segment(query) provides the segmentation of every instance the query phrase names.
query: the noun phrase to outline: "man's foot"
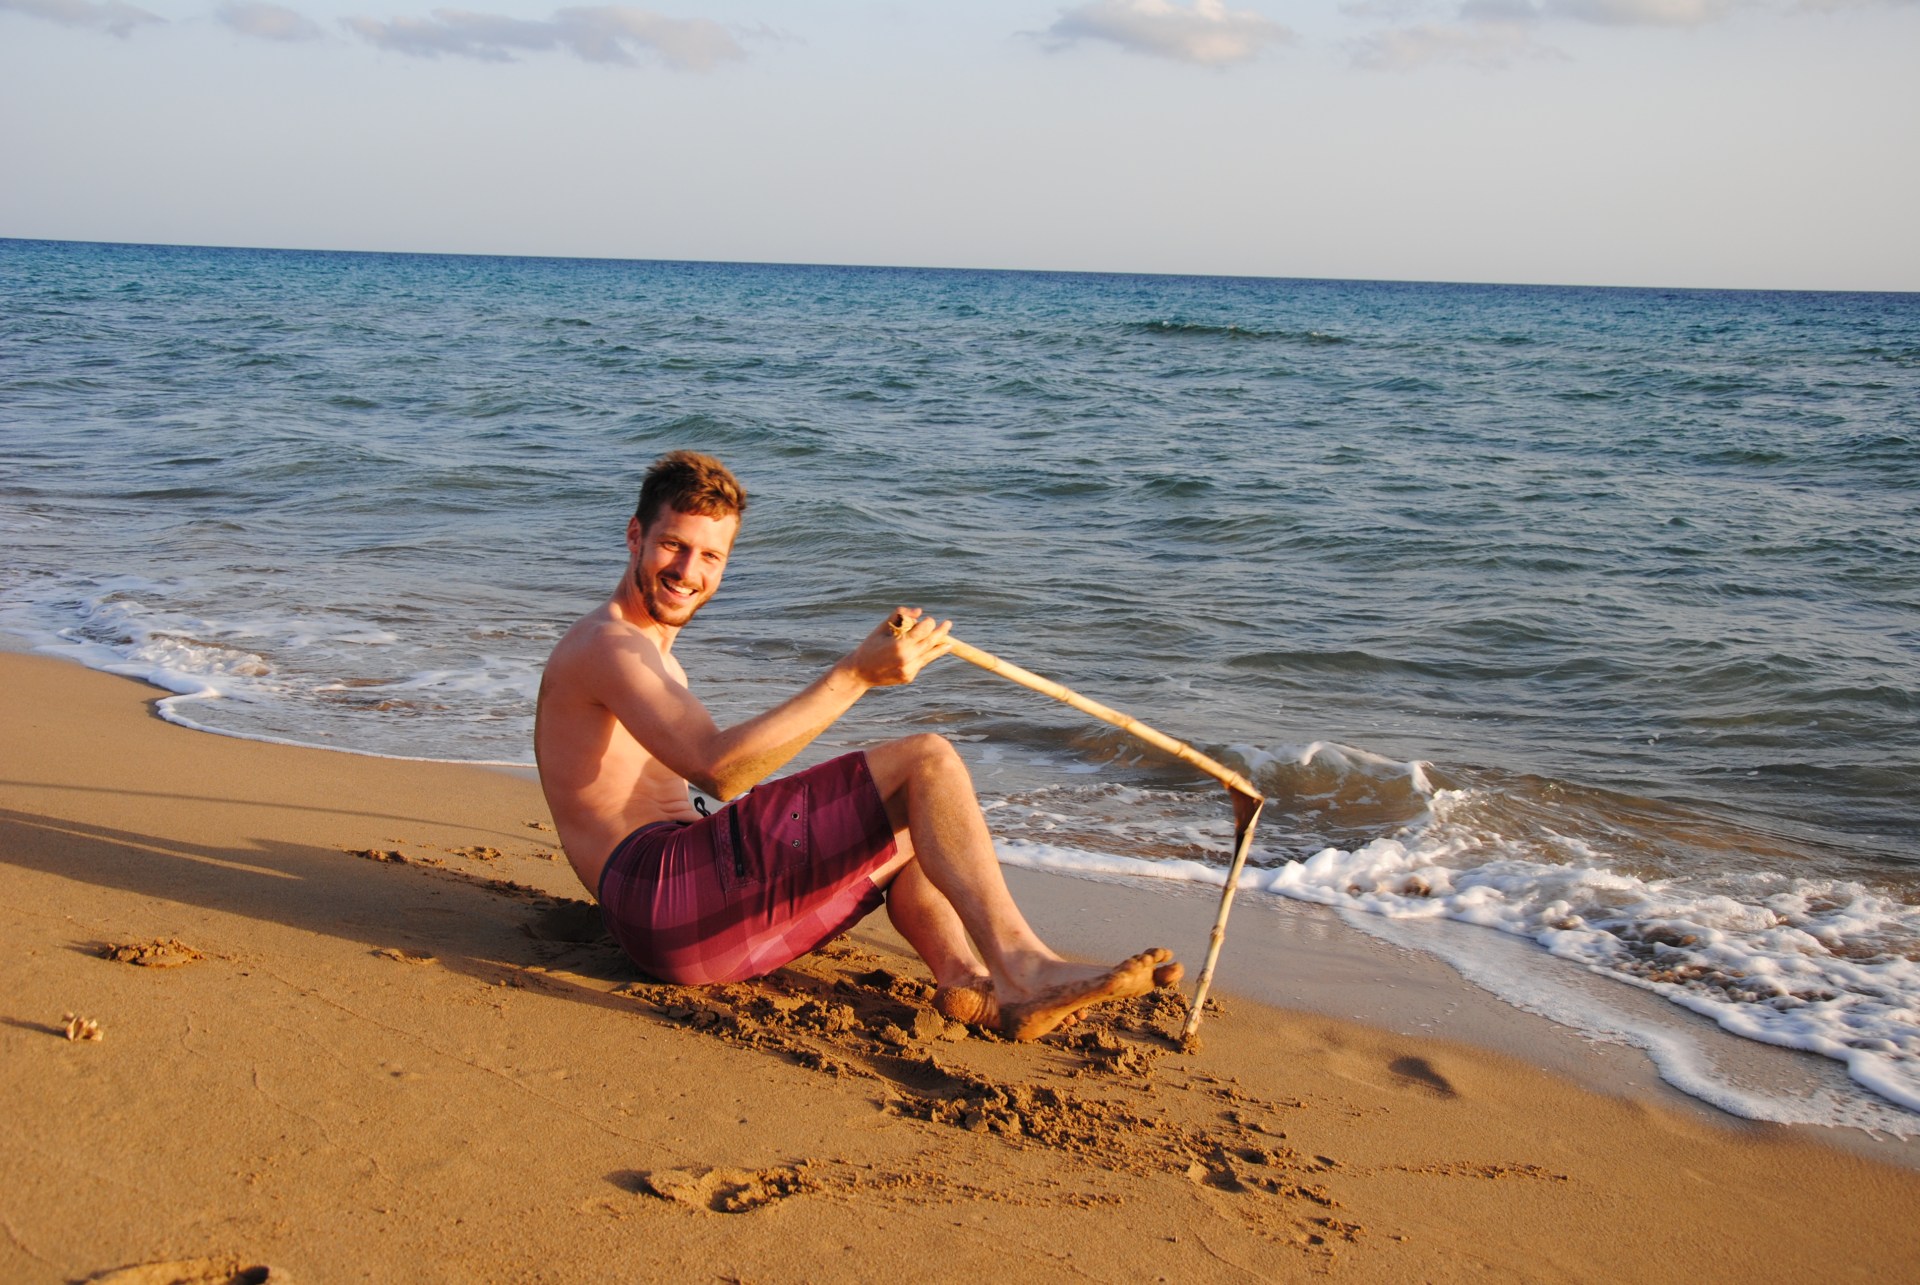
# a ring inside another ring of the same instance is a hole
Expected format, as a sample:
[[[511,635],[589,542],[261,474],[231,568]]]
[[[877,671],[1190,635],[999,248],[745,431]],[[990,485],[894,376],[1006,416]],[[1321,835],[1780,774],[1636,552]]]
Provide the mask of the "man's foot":
[[[969,1026],[997,1028],[999,1020],[999,1010],[990,979],[982,978],[978,982],[965,985],[941,986],[936,989],[932,1001],[933,1009],[946,1018]]]
[[[999,1030],[1001,1021],[998,1001],[991,980],[983,975],[973,982],[938,987],[932,999],[932,1007],[945,1018],[970,1026]],[[1156,965],[1151,974],[1154,989],[1176,986],[1184,978],[1184,968],[1179,962],[1170,960]],[[1079,1013],[1075,1009],[1059,1021],[1058,1026],[1072,1026],[1078,1021]]]
[[[1000,1003],[998,1029],[1002,1035],[1020,1042],[1040,1038],[1076,1016],[1079,1012],[1099,1002],[1146,994],[1156,986],[1156,974],[1164,970],[1171,978],[1180,975],[1169,951],[1157,947],[1134,956],[1104,971],[1100,970],[1047,987],[1027,1000]]]

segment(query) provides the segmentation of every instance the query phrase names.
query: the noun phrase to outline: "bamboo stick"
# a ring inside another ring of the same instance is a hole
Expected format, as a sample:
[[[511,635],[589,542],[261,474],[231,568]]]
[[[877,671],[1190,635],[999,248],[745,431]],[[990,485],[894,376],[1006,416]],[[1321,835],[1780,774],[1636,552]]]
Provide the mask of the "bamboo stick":
[[[1084,696],[1062,685],[949,636],[950,654],[1071,706],[1096,718],[1118,727],[1142,741],[1166,752],[1217,779],[1231,791],[1253,800],[1264,798],[1259,791],[1246,777],[1198,750],[1123,713]]]
[[[1264,802],[1254,804],[1247,820],[1237,826],[1235,850],[1227,875],[1215,922],[1210,933],[1208,952],[1197,982],[1195,992],[1180,1038],[1183,1051],[1197,1051],[1197,1034],[1220,951],[1223,945],[1228,915],[1251,844],[1254,829]]]
[[[1121,712],[949,635],[946,640],[951,654],[1115,726],[1219,780],[1227,788],[1235,812],[1235,847],[1216,919],[1210,934],[1208,951],[1181,1036],[1182,1048],[1193,1049],[1205,1002],[1223,942],[1229,911],[1264,802],[1264,794],[1245,776],[1188,745]],[[888,622],[896,637],[905,635],[914,623],[898,614]]]

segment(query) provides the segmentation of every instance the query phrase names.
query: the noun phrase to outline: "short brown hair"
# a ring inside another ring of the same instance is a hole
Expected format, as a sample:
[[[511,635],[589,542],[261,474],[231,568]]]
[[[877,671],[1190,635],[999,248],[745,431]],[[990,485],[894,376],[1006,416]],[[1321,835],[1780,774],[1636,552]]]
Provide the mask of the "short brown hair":
[[[644,475],[634,515],[645,530],[664,509],[717,519],[730,515],[743,518],[749,501],[744,487],[724,464],[711,456],[688,450],[677,450],[659,458]]]

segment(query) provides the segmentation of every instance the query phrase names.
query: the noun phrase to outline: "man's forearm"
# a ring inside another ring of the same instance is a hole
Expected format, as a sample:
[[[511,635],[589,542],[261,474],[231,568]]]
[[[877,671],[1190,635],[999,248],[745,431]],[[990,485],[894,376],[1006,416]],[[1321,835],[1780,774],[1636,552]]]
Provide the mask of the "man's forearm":
[[[807,688],[767,712],[732,727],[698,738],[706,750],[684,775],[696,786],[723,799],[734,797],[778,770],[836,721],[872,687],[909,684],[925,665],[950,650],[947,622],[936,623],[913,608],[902,608]],[[711,720],[701,711],[701,720],[711,727]],[[912,623],[897,627],[898,618]]]
[[[860,679],[845,658],[814,683],[767,712],[721,731],[715,739],[711,766],[705,780],[695,779],[694,784],[724,801],[744,792],[781,768],[850,709],[871,686]]]

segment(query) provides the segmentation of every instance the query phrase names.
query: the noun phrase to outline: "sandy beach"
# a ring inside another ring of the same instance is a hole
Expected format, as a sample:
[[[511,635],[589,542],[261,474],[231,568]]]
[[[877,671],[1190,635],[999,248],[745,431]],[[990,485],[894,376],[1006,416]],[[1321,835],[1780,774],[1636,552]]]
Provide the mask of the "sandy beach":
[[[153,688],[38,656],[0,655],[8,700],[0,710],[0,1072],[10,1116],[0,1135],[0,1277],[8,1281],[139,1280],[333,1281],[1166,1279],[1559,1280],[1911,1279],[1920,1254],[1920,1173],[1812,1130],[1753,1125],[1571,1071],[1583,1055],[1572,1036],[1527,1061],[1471,1043],[1465,1017],[1431,1037],[1335,1018],[1368,983],[1271,944],[1298,1008],[1262,1004],[1229,972],[1195,1055],[1173,1049],[1183,1001],[1167,994],[1127,1003],[1033,1046],[967,1036],[930,1013],[924,972],[878,921],[759,983],[700,991],[652,984],[615,951],[555,845],[536,784],[503,772],[253,743],[181,730],[152,715]],[[1153,892],[1015,872],[1030,918],[1077,950],[1171,945],[1197,967],[1206,916],[1200,897],[1170,898],[1165,941],[1133,939],[1157,913]],[[1492,1003],[1456,981],[1461,1009]]]

